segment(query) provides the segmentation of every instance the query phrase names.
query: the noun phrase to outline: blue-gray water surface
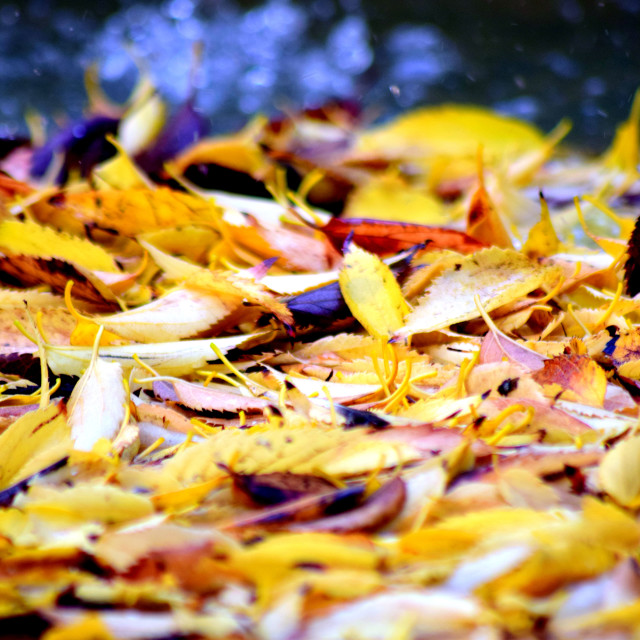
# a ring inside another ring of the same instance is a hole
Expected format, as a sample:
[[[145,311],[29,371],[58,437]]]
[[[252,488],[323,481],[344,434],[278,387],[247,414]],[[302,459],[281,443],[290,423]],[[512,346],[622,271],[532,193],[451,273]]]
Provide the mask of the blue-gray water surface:
[[[531,121],[548,130],[566,115],[574,121],[572,143],[596,150],[607,146],[616,124],[627,116],[633,94],[640,83],[640,0],[445,0],[368,0],[266,0],[261,3],[233,0],[169,0],[159,3],[106,0],[96,2],[29,0],[0,6],[0,138],[25,133],[24,113],[34,108],[52,120],[59,116],[79,117],[85,104],[83,69],[97,61],[104,86],[113,97],[123,99],[134,85],[139,65],[148,70],[165,98],[177,105],[187,97],[195,42],[204,43],[203,57],[192,80],[197,90],[197,104],[211,120],[214,132],[237,128],[254,113],[313,106],[332,98],[354,98],[363,104],[370,116],[382,118],[418,105],[450,101],[479,103]]]

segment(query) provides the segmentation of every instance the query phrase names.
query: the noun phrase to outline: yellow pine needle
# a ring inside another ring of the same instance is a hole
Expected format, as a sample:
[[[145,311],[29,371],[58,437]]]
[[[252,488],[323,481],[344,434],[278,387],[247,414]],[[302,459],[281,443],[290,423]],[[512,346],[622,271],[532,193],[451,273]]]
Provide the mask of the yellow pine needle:
[[[137,354],[133,354],[132,358],[141,368],[147,371],[151,374],[153,378],[161,378],[160,374],[154,370],[151,366],[144,362],[139,358]],[[141,380],[135,380],[135,382],[146,382],[150,379],[143,379]]]
[[[455,396],[461,398],[466,395],[466,389],[465,384],[468,376],[479,360],[480,352],[479,350],[473,354],[471,358],[465,358],[461,364],[459,373],[455,388]]]
[[[35,330],[35,343],[37,344],[40,363],[41,382],[40,393],[40,400],[39,405],[40,409],[46,408],[49,404],[51,392],[49,385],[48,367],[45,346],[42,335],[39,332],[37,325],[32,316],[28,308],[26,308],[27,316],[32,326]]]
[[[203,384],[206,386],[214,379],[218,379],[222,380],[235,387],[239,389],[245,389],[245,386],[241,384],[226,374],[213,372],[210,376],[207,377]]]
[[[567,304],[567,311],[572,318],[584,332],[586,336],[591,336],[592,332],[587,328],[577,316],[574,311],[572,304]]]
[[[387,343],[385,340],[379,339],[379,342],[381,354],[383,360],[383,364],[386,378],[388,378],[390,373],[389,364],[387,360],[385,352],[386,350]]]
[[[407,394],[409,390],[411,382],[412,362],[410,358],[405,359],[406,367],[405,375],[401,383],[394,393],[387,399],[382,407],[386,411],[391,411]]]
[[[286,408],[286,385],[283,381],[280,384],[280,390],[278,396],[278,404],[283,413]]]
[[[165,437],[159,437],[150,445],[136,456],[139,459],[143,458],[147,456],[159,448],[165,441]]]
[[[323,393],[325,394],[329,403],[330,407],[332,426],[338,427],[337,415],[332,397],[327,386],[325,384],[322,388]]]
[[[633,219],[628,220],[623,218],[617,214],[609,207],[596,197],[589,195],[585,195],[581,197],[587,202],[591,204],[597,208],[619,225],[622,231],[626,231],[626,227],[630,227],[629,232],[633,229]]]
[[[188,431],[185,441],[178,446],[175,453],[177,454],[188,447],[188,446],[192,444],[192,440],[194,435],[194,431],[190,430]]]
[[[418,375],[411,378],[410,383],[412,385],[422,380],[437,377],[438,373],[436,370],[432,370]]]
[[[554,298],[560,292],[566,281],[566,279],[563,275],[559,280],[557,284],[542,298],[537,301],[537,304],[543,304]],[[579,262],[577,266],[577,271],[579,272],[581,266]],[[575,277],[577,274],[571,277]]]
[[[17,320],[15,320],[13,324],[17,328],[20,333],[30,341],[37,345],[37,339],[25,329],[21,322]]]
[[[593,328],[594,331],[598,331],[600,327],[604,327],[606,323],[614,312],[614,310],[618,303],[622,294],[623,287],[623,283],[619,282],[613,299],[608,307],[600,318],[598,319]]]
[[[300,200],[306,200],[309,193],[312,189],[315,186],[324,178],[325,172],[319,168],[315,168],[305,175],[298,189],[297,194]]]
[[[211,343],[210,346],[215,354],[228,369],[244,382],[250,394],[256,396],[251,387],[253,385],[267,389],[262,384],[255,382],[236,368],[226,357],[215,343]]]
[[[377,356],[372,356],[372,364],[375,372],[379,380],[381,386],[387,396],[391,394],[388,383],[380,368]]]
[[[492,445],[496,445],[507,436],[518,431],[529,425],[534,415],[534,409],[531,407],[524,407],[521,405],[515,405],[506,409],[493,419],[496,420],[504,414],[502,418],[503,420],[517,411],[525,410],[526,414],[520,422],[516,423],[512,423],[510,422],[492,436],[486,439],[487,444]],[[507,409],[511,409],[512,410],[507,413]]]
[[[50,388],[49,393],[50,396],[58,390],[58,389],[61,385],[61,380],[60,378],[56,378],[54,385]]]
[[[43,313],[41,309],[36,312],[35,320],[36,326],[39,333],[42,337],[45,343],[47,343],[46,335],[44,330],[43,323]]]
[[[122,421],[120,426],[120,430],[124,429],[128,423],[131,416],[130,388],[127,380],[123,378],[122,383],[125,389],[125,401],[124,405],[125,413]]]
[[[71,295],[71,290],[74,285],[74,280],[68,280],[65,286],[64,297],[65,304],[69,312],[75,320],[79,322],[81,321],[90,322],[94,324],[98,324],[93,319],[83,315],[78,312],[73,305]]]

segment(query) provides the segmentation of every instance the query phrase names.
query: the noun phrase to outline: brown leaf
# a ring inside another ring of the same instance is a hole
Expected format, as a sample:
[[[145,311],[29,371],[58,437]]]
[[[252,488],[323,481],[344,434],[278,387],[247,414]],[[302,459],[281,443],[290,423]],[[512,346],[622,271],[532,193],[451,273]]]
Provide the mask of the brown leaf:
[[[303,522],[321,519],[328,513],[339,513],[352,508],[360,503],[365,491],[364,485],[354,485],[344,488],[309,496],[304,496],[267,509],[263,509],[257,513],[239,517],[219,525],[219,529],[239,529],[256,527],[281,528],[285,527],[292,522]]]
[[[101,309],[108,310],[118,308],[118,304],[114,295],[108,287],[88,270],[56,258],[42,258],[34,256],[18,255],[0,255],[0,280],[11,286],[24,286],[28,287],[44,285],[50,286],[52,290],[58,293],[64,293],[65,287],[69,279],[74,281],[74,296]]]
[[[337,533],[364,532],[376,531],[386,525],[400,513],[406,497],[406,490],[404,481],[398,477],[390,481],[373,494],[358,508],[336,515],[310,522],[291,525],[289,529],[293,531],[321,531]]]
[[[242,492],[254,502],[260,505],[275,505],[311,495],[324,493],[335,490],[335,485],[324,478],[307,474],[296,474],[288,472],[276,472],[265,474],[240,474],[229,470],[235,488]]]

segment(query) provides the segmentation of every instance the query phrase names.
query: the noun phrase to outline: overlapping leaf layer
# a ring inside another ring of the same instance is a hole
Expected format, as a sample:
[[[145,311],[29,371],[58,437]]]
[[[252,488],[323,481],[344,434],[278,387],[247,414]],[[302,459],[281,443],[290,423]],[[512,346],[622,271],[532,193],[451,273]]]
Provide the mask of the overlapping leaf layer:
[[[24,158],[42,159],[43,150],[19,149],[3,160],[0,181],[0,329],[0,626],[23,638],[252,638],[260,640],[582,638],[636,638],[640,630],[640,413],[640,301],[636,279],[638,242],[631,238],[640,190],[637,171],[639,101],[604,157],[591,160],[559,148],[565,123],[546,137],[531,126],[476,109],[454,105],[417,111],[376,129],[364,129],[350,111],[336,106],[271,122],[256,120],[238,134],[201,140],[171,153],[152,142],[167,138],[150,95],[118,115],[120,135],[115,156],[98,164],[49,145],[50,166],[33,179]]]

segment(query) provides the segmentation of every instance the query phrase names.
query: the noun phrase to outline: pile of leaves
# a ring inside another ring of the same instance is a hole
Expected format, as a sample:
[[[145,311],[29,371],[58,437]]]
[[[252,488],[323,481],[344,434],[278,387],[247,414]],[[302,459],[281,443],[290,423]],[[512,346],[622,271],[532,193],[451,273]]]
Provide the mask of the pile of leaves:
[[[344,103],[268,121],[259,117],[233,135],[206,137],[200,116],[189,102],[167,121],[162,100],[149,89],[139,91],[127,107],[109,104],[93,87],[93,113],[46,141],[35,135],[4,156],[0,178],[0,385],[0,623],[4,636],[59,638],[250,638],[265,640],[359,640],[637,637],[640,630],[640,419],[640,240],[632,234],[640,196],[638,138],[639,98],[603,157],[588,157],[560,147],[567,123],[545,136],[533,126],[468,106],[424,107],[377,128]]]

